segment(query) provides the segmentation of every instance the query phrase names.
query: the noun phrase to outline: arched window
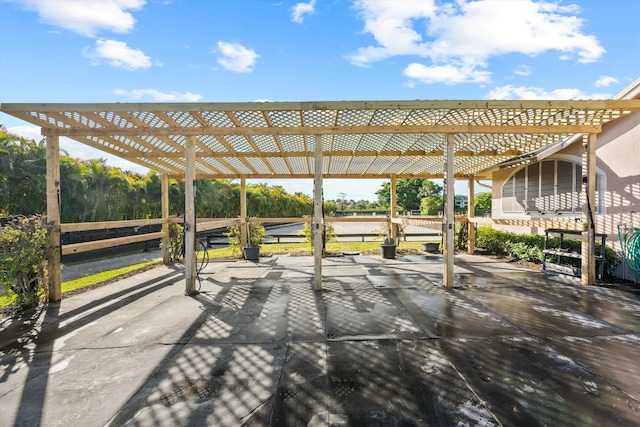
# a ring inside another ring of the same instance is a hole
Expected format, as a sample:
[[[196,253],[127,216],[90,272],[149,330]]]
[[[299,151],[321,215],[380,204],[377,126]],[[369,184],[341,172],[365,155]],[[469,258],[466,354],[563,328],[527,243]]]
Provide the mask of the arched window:
[[[516,171],[502,186],[501,196],[503,213],[518,213],[531,215],[546,214],[554,215],[565,214],[577,214],[581,212],[582,168],[581,164],[571,161],[559,160],[547,160],[526,166]],[[596,212],[601,212],[599,195],[601,184],[601,173],[596,173],[596,199],[592,206]]]

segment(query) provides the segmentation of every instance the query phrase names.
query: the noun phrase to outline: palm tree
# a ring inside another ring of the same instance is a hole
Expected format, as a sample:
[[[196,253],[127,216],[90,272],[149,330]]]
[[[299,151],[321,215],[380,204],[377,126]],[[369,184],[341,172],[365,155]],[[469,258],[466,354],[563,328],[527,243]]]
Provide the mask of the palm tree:
[[[86,178],[87,170],[85,163],[81,160],[68,157],[66,154],[60,158],[60,175],[61,179],[60,194],[61,222],[80,222],[84,220],[83,215],[85,206],[87,206],[87,182]]]
[[[105,159],[93,159],[88,162],[87,169],[88,198],[89,204],[86,208],[90,208],[89,221],[94,222],[99,218],[106,217],[102,208],[109,190],[109,171],[106,165]]]

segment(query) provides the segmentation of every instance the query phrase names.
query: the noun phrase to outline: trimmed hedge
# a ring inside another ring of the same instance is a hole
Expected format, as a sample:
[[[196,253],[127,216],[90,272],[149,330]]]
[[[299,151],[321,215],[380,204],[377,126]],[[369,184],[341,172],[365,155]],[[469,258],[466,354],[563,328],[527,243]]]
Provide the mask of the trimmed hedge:
[[[498,255],[505,255],[531,262],[541,263],[542,261],[545,237],[543,235],[519,234],[495,229],[489,226],[479,226],[476,232],[476,246]],[[605,262],[604,271],[606,276],[612,276],[614,271],[621,261],[615,250],[607,246],[605,249]],[[581,241],[574,239],[565,239],[563,241],[563,247],[568,249],[573,252],[580,252],[581,248]],[[555,248],[559,247],[559,237],[554,237],[549,239],[549,248]],[[600,251],[600,244],[596,241],[596,252]]]

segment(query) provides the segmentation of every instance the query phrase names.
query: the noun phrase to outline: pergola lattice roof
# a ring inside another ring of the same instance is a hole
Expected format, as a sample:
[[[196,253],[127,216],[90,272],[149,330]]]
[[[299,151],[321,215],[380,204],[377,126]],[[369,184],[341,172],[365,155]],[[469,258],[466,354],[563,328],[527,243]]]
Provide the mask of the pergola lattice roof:
[[[195,136],[196,172],[199,178],[231,178],[242,176],[249,178],[308,178],[314,176],[315,135],[323,135],[323,177],[378,178],[394,175],[399,178],[438,177],[443,175],[446,134],[455,134],[454,171],[456,176],[474,175],[520,155],[530,153],[578,133],[600,133],[604,124],[640,109],[640,100],[605,100],[601,101],[372,101],[249,103],[114,103],[90,104],[2,104],[1,111],[42,127],[44,136],[65,136],[170,176],[181,177],[185,174],[185,147],[187,138]]]

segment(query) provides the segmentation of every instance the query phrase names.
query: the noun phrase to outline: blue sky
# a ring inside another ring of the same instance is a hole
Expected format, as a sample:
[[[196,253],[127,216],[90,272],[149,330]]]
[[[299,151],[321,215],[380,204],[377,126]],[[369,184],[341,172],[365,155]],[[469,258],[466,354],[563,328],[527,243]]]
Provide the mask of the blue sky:
[[[0,0],[0,102],[135,102],[190,101],[209,102],[375,100],[404,99],[604,99],[612,97],[640,76],[640,0],[545,1],[515,0],[440,1],[434,0],[313,0],[309,1],[219,0]],[[374,199],[381,180],[326,180],[325,200],[344,192],[349,199]],[[107,157],[111,165],[144,172],[138,167],[68,140],[61,143],[73,158]],[[0,115],[0,122],[12,132],[39,139],[39,129],[6,115]],[[282,185],[289,191],[312,192],[312,180],[272,180],[268,183]],[[467,182],[457,182],[455,191],[465,194]]]

